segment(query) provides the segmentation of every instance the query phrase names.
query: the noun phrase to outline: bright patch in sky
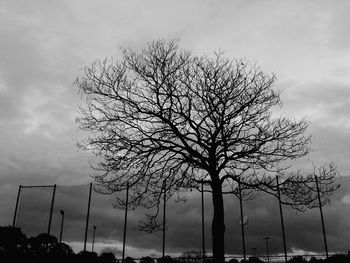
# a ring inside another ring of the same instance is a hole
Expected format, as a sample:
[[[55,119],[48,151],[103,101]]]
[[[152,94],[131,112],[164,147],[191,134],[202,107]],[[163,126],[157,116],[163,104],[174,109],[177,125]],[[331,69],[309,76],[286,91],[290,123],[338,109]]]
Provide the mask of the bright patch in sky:
[[[343,197],[342,202],[347,205],[350,205],[350,195],[347,195]]]

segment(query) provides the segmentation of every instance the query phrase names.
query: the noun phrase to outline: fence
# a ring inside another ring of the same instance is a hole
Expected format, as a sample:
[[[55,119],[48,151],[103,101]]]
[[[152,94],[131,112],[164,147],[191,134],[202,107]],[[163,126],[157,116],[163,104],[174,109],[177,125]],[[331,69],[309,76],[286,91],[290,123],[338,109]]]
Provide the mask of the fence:
[[[18,209],[21,197],[21,192],[26,189],[31,188],[51,188],[53,189],[50,208],[48,226],[48,232],[50,235],[52,217],[55,206],[55,201],[56,185],[32,186],[26,186],[20,185],[18,191],[18,192],[13,220],[13,226],[17,225],[16,224]],[[286,250],[284,230],[283,221],[283,216],[281,202],[279,202],[279,208],[281,219],[282,230],[284,245],[284,250],[285,254],[283,256],[269,255],[268,247],[268,243],[266,239],[267,255],[267,261],[276,262],[280,261],[280,257],[284,257],[284,261],[292,257],[291,255],[287,255]],[[90,212],[92,189],[92,183],[90,183],[88,201],[82,201],[82,206],[86,202],[86,216],[85,223],[84,246],[84,251],[86,251],[86,246],[88,234],[89,226]],[[240,205],[240,211],[242,239],[242,256],[233,257],[229,257],[226,259],[244,259],[247,257],[245,241],[244,240],[244,233],[245,235],[244,227],[243,208],[241,195],[239,199]],[[205,225],[204,216],[204,198],[203,183],[200,189],[202,189],[201,198],[201,215],[202,249],[202,255],[205,256],[206,255],[205,246],[205,230],[204,223]],[[164,197],[163,206],[163,224],[162,251],[162,257],[166,256],[165,255],[166,231],[166,203]],[[125,250],[127,233],[126,229],[128,218],[127,213],[128,209],[128,204],[126,204],[124,223],[123,236],[123,248],[122,259],[125,258]],[[328,250],[326,244],[323,215],[322,214],[322,207],[320,206],[322,226],[325,245],[326,257],[328,254]],[[62,238],[63,227],[64,221],[64,212],[61,208],[60,211],[62,217],[60,229],[60,241]],[[94,232],[92,247],[94,247],[96,226],[93,226]],[[304,255],[304,257],[320,257],[323,255]],[[128,191],[126,191],[126,201],[128,197]],[[277,184],[278,186],[278,178],[276,178]],[[317,183],[317,177],[316,180]]]

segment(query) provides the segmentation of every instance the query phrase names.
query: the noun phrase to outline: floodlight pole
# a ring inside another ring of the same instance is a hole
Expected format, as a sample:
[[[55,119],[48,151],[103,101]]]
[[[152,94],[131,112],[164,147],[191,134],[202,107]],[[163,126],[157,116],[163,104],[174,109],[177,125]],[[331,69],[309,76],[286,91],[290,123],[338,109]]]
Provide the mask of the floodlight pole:
[[[92,252],[94,252],[94,250],[95,236],[96,228],[98,227],[94,226],[93,227],[93,233],[92,248]]]
[[[162,247],[162,257],[164,261],[165,255],[165,234],[166,218],[166,181],[164,178],[163,185],[164,192],[163,201],[163,230]]]
[[[278,176],[276,176],[277,188],[278,199],[279,203],[279,207],[281,223],[282,230],[283,244],[284,248],[285,262],[287,262],[287,254],[286,241],[285,232],[284,223],[282,207],[280,192]]]
[[[269,248],[268,243],[269,237],[264,237],[266,245],[267,260],[267,263],[271,262],[269,260]]]
[[[60,210],[61,218],[62,216],[61,221],[60,234],[59,241],[60,245],[62,242],[62,235],[63,231],[64,217],[64,210]]]
[[[13,218],[12,227],[15,227],[17,215],[18,206],[20,197],[21,189],[22,189],[22,185],[19,185],[17,196],[15,208],[14,214]]]
[[[243,252],[244,260],[246,260],[246,256],[245,239],[244,230],[243,213],[242,196],[241,192],[242,192],[241,186],[240,182],[238,182],[239,194],[240,209],[241,225],[242,241]]]
[[[326,256],[328,259],[328,249],[326,237],[324,221],[323,214],[322,205],[321,200],[319,187],[318,182],[317,176],[315,173],[315,180],[316,184],[317,192],[318,197],[319,205],[321,220],[322,227],[323,233],[324,244],[325,248]]]
[[[201,184],[201,207],[202,225],[202,258],[204,261],[205,257],[205,230],[204,213],[204,183],[202,179]]]
[[[47,234],[50,235],[51,227],[52,216],[53,212],[54,202],[56,190],[56,184],[54,184],[53,189],[54,187],[53,192],[52,198],[51,202],[50,213],[49,219],[48,228]]]
[[[125,253],[126,237],[127,220],[128,204],[129,188],[129,182],[127,182],[126,197],[125,212],[124,225],[123,238],[123,242],[122,259],[122,263],[124,263],[125,257]]]
[[[91,200],[92,188],[92,183],[90,183],[89,193],[88,206],[86,220],[85,232],[84,243],[84,247],[83,251],[86,252],[86,246],[88,230],[89,221],[90,211]]]

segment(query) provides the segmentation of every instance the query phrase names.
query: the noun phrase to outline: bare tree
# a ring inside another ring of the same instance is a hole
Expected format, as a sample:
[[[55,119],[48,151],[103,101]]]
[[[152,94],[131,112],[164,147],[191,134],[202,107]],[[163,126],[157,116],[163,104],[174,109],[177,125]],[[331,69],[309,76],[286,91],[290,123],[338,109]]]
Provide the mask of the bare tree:
[[[82,107],[77,122],[81,129],[89,132],[89,136],[81,142],[80,147],[93,152],[101,160],[94,166],[96,170],[95,179],[98,185],[108,193],[125,190],[128,181],[131,188],[130,204],[134,206],[157,207],[164,191],[168,200],[174,195],[183,196],[183,192],[193,188],[200,190],[199,186],[202,180],[206,186],[206,191],[211,191],[214,211],[212,224],[213,254],[215,262],[224,262],[224,216],[223,193],[236,193],[238,181],[246,189],[263,191],[275,195],[277,187],[274,179],[277,173],[282,177],[279,187],[281,191],[283,204],[288,204],[300,209],[315,206],[316,195],[313,175],[305,175],[300,172],[288,173],[290,167],[286,161],[302,157],[308,154],[310,137],[305,135],[308,124],[305,119],[297,120],[274,116],[272,110],[273,106],[281,106],[280,94],[274,87],[275,77],[264,74],[256,65],[250,66],[245,60],[232,60],[225,58],[222,52],[214,53],[213,57],[195,56],[189,52],[178,49],[178,40],[150,42],[148,47],[138,53],[122,47],[123,59],[117,62],[108,60],[94,62],[90,67],[86,67],[83,76],[77,79],[76,84],[86,101]],[[332,166],[322,169],[319,176],[323,196],[332,193],[336,187],[332,183],[337,170]],[[158,225],[153,214],[145,226],[155,229]],[[118,204],[123,206],[123,199],[117,199]],[[162,189],[164,179],[166,189]]]

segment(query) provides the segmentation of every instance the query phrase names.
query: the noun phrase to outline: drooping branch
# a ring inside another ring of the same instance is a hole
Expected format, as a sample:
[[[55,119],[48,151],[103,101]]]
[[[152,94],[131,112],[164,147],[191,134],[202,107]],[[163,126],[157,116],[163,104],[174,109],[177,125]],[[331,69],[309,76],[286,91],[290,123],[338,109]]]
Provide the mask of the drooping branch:
[[[280,187],[281,199],[281,203],[292,207],[300,211],[304,211],[308,208],[312,208],[320,206],[317,200],[317,190],[315,176],[317,176],[319,185],[319,189],[322,201],[322,206],[329,202],[329,196],[341,186],[339,184],[335,184],[335,180],[338,173],[335,165],[332,163],[327,166],[322,166],[317,169],[315,167],[312,173],[299,170],[295,172],[285,172],[278,174],[280,181],[278,186],[273,175],[262,175],[257,173],[253,173],[244,178],[240,177],[234,179],[249,189],[254,189],[257,191],[261,191],[274,196],[278,199],[277,187]]]

